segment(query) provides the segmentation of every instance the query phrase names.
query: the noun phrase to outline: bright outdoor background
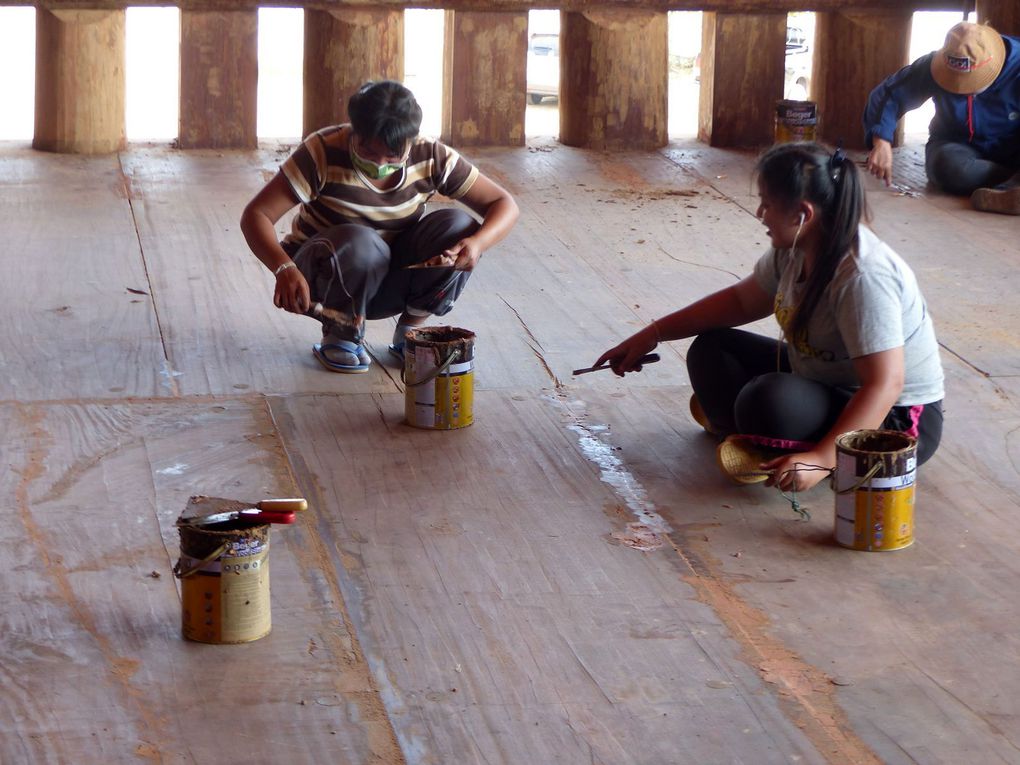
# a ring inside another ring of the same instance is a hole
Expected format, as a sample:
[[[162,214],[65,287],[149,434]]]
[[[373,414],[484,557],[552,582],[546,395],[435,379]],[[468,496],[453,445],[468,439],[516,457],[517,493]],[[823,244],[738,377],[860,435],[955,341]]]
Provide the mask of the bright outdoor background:
[[[127,13],[126,82],[126,127],[129,141],[172,141],[177,135],[179,78],[179,11],[175,8],[128,8]],[[302,9],[263,8],[259,12],[258,134],[262,138],[296,139],[301,132],[303,31]],[[35,8],[0,7],[0,140],[30,141],[34,129]],[[407,10],[405,24],[405,83],[414,91],[425,112],[424,133],[439,134],[442,85],[443,10]],[[673,12],[669,14],[670,75],[669,88],[669,133],[674,138],[694,136],[697,129],[701,27],[701,12]],[[792,13],[789,20],[786,98],[805,98],[803,80],[809,79],[813,52],[814,14]],[[910,56],[911,60],[941,46],[947,29],[962,18],[961,13],[915,13]],[[526,132],[529,137],[554,136],[558,133],[558,100],[551,96],[527,105]],[[559,11],[531,11],[529,19],[529,37],[554,41],[559,31]],[[930,103],[907,116],[905,127],[910,140],[922,140],[933,112]],[[540,68],[558,67],[558,61],[529,54],[529,79],[541,78]],[[804,45],[792,45],[803,32]]]

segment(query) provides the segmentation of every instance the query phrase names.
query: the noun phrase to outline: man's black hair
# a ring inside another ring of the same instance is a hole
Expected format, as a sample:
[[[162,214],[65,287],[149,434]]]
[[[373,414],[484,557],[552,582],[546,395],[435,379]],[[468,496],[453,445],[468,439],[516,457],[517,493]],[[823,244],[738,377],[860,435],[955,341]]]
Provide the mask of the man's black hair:
[[[411,91],[400,83],[388,80],[366,83],[348,100],[348,114],[354,130],[359,138],[367,142],[378,139],[391,151],[396,154],[403,152],[410,141],[417,137],[422,119],[422,111]]]

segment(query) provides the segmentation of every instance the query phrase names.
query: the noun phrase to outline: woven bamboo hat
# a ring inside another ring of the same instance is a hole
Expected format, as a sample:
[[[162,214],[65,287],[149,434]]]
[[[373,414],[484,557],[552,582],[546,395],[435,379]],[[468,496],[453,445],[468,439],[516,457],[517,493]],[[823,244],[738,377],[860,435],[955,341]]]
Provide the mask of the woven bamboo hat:
[[[743,484],[751,484],[765,481],[770,475],[769,471],[764,470],[760,467],[762,463],[777,456],[777,453],[755,444],[747,436],[737,435],[730,435],[717,446],[717,461],[723,473],[736,483]]]
[[[967,95],[976,93],[988,87],[998,76],[1004,66],[1005,56],[1005,44],[1001,35],[989,26],[961,21],[948,32],[943,48],[937,51],[931,60],[931,73],[936,83],[945,90],[954,94]]]

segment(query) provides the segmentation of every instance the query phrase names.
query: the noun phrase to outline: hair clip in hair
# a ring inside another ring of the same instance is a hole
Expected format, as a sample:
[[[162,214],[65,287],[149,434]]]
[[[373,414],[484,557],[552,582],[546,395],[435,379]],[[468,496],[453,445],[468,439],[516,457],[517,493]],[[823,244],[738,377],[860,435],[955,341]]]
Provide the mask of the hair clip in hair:
[[[841,140],[830,159],[830,165],[832,169],[832,180],[837,181],[839,177],[840,171],[847,160],[847,157],[843,149],[842,142]]]

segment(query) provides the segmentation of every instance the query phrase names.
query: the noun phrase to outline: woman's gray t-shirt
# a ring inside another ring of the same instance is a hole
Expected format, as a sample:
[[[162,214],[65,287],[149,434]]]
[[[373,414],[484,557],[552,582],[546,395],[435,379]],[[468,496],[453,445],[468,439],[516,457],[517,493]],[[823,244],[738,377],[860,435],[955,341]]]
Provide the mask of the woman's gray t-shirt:
[[[787,344],[792,370],[801,376],[838,387],[856,388],[860,385],[851,359],[900,347],[904,348],[905,384],[896,405],[909,406],[931,403],[944,398],[944,376],[931,318],[913,273],[904,261],[869,229],[863,226],[859,230],[859,250],[844,257],[808,323],[805,333]],[[802,270],[803,256],[800,252],[772,248],[758,260],[754,270],[755,280],[774,300],[774,313],[779,324],[785,330],[803,294],[805,285],[797,281]]]

